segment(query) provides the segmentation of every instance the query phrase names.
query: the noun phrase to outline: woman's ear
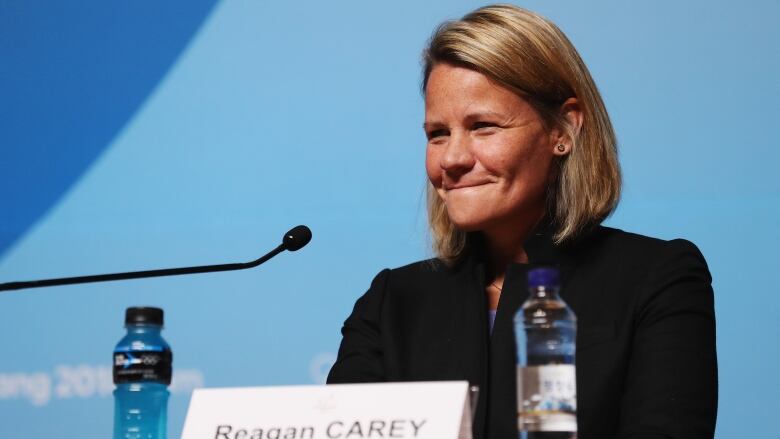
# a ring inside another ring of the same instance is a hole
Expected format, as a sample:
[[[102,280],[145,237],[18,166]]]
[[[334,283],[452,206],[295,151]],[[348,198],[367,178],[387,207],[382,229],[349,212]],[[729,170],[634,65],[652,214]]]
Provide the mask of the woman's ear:
[[[583,115],[577,98],[572,97],[567,99],[561,106],[560,113],[567,126],[557,129],[555,133],[553,154],[560,156],[570,154],[574,146],[573,143],[573,137],[579,136],[583,121]]]

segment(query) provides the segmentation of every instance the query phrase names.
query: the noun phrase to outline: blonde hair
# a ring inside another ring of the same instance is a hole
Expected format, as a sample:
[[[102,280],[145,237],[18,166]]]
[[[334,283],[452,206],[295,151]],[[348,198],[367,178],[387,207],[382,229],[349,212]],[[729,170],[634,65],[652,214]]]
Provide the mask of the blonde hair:
[[[538,113],[548,129],[557,128],[565,132],[571,143],[570,153],[560,158],[547,192],[547,216],[554,228],[554,240],[557,245],[567,242],[603,221],[616,207],[620,196],[621,180],[615,133],[600,94],[586,66],[572,44],[556,25],[538,14],[512,5],[501,4],[482,7],[466,15],[460,20],[444,23],[436,30],[423,53],[424,71],[423,94],[431,71],[435,65],[443,63],[468,68],[481,73],[527,100]],[[428,218],[435,252],[444,262],[454,263],[470,251],[472,236],[455,228],[447,214],[446,207],[430,183],[428,189]],[[571,97],[577,98],[583,118],[581,129],[574,128],[561,113],[561,105]]]

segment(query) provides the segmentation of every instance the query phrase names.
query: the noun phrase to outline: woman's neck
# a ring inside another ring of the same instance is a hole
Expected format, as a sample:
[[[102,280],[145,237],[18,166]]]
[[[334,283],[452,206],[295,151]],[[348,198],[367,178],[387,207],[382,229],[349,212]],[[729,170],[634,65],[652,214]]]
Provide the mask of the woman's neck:
[[[503,283],[504,274],[508,265],[512,263],[528,263],[528,257],[524,247],[524,243],[538,224],[538,218],[524,223],[514,222],[511,226],[500,228],[494,228],[483,231],[487,254],[489,261],[489,268],[488,279],[500,287]]]
[[[487,284],[485,288],[488,308],[490,310],[497,310],[498,304],[502,293],[506,268],[511,263],[523,263],[529,261],[523,247],[523,239],[519,237],[513,240],[502,239],[497,240],[486,235],[487,252],[488,260],[488,273],[486,273]]]
[[[514,239],[505,238],[499,241],[488,239],[488,253],[490,260],[490,265],[502,272],[504,271],[506,266],[512,263],[525,263],[529,261],[523,245],[525,240],[525,236],[519,236]]]

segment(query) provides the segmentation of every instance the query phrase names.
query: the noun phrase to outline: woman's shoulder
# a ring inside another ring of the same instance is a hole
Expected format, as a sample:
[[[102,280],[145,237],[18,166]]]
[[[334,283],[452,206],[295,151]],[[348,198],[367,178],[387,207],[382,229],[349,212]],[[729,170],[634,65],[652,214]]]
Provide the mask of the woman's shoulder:
[[[427,280],[436,281],[453,276],[457,276],[460,270],[446,264],[440,258],[429,258],[431,259],[420,260],[396,267],[383,270],[379,275],[384,275],[393,281],[394,283],[407,281],[418,282]]]
[[[674,269],[674,267],[701,270],[709,277],[709,273],[705,259],[701,252],[695,244],[686,239],[679,238],[667,240],[624,231],[616,228],[600,226],[586,238],[571,247],[571,254],[578,264],[592,265],[599,265],[615,271],[632,271],[647,273],[658,270]]]
[[[413,296],[421,295],[425,296],[434,295],[444,291],[458,288],[474,276],[473,267],[457,266],[451,266],[436,257],[431,259],[421,260],[393,268],[385,268],[376,275],[371,285],[371,290],[378,291],[385,293],[402,294],[407,293]]]
[[[622,258],[634,256],[642,259],[663,256],[672,253],[693,253],[701,255],[701,253],[696,245],[687,239],[679,238],[667,240],[625,231],[620,229],[603,226],[599,226],[590,235],[574,246],[575,250],[587,252],[599,252],[617,258]]]
[[[386,269],[394,275],[409,276],[415,276],[420,275],[425,276],[445,274],[452,271],[451,267],[447,266],[443,261],[438,258],[428,258],[430,259],[419,260],[398,267]]]

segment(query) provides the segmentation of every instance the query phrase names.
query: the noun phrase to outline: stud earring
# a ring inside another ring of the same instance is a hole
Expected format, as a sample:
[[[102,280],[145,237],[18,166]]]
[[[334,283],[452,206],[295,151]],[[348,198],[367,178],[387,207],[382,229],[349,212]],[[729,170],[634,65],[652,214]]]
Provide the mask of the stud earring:
[[[562,153],[566,151],[566,146],[562,143],[557,145],[557,150]]]

